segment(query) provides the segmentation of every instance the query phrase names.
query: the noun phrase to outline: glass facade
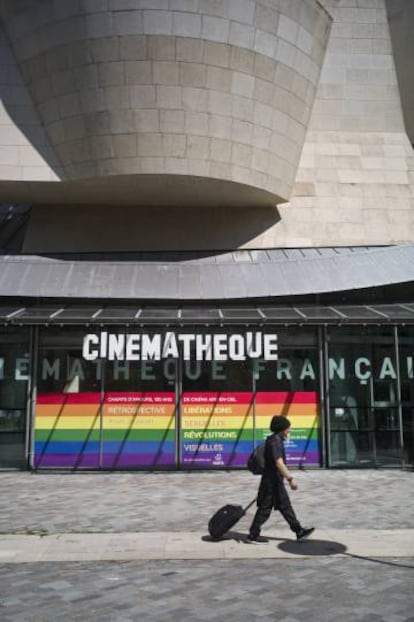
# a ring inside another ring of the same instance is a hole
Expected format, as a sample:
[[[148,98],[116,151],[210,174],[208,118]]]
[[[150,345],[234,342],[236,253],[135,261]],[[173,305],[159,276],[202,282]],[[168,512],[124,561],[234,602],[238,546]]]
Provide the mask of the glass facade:
[[[394,330],[391,326],[371,327],[355,327],[329,328],[327,341],[328,359],[327,369],[328,379],[330,462],[332,466],[397,466],[402,464],[401,421],[397,355]]]
[[[292,433],[286,447],[288,464],[294,467],[330,467],[345,468],[414,466],[414,326],[270,326],[262,327],[230,326],[212,329],[205,326],[127,328],[121,325],[108,327],[107,332],[115,335],[113,343],[91,342],[91,351],[96,348],[96,358],[90,357],[83,347],[86,334],[107,330],[72,326],[31,328],[3,327],[0,333],[0,468],[137,469],[201,469],[244,468],[249,454],[268,434],[271,417],[278,414],[288,416],[292,423]],[[265,337],[277,335],[277,357],[266,358],[253,338],[255,330]],[[177,351],[165,337],[179,332],[184,338]],[[134,355],[145,343],[149,347],[147,361]],[[217,335],[217,350],[209,350],[211,331]],[[161,360],[153,360],[156,346],[162,343]],[[247,347],[253,348],[253,355],[246,356]],[[129,361],[124,355],[127,350],[133,355]],[[36,344],[30,355],[31,341]],[[115,340],[122,333],[122,341]]]
[[[28,404],[28,385],[30,370],[29,341],[29,330],[21,330],[5,328],[0,328],[0,468],[24,468],[27,463],[26,457],[27,419],[26,415]]]

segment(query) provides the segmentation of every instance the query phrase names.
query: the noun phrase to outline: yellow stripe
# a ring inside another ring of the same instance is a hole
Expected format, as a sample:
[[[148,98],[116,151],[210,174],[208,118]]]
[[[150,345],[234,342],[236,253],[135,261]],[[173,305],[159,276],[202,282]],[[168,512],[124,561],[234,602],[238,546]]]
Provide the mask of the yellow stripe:
[[[114,429],[123,429],[140,430],[156,429],[175,430],[175,416],[153,416],[131,417],[115,416],[117,417],[106,416],[103,420],[103,430]]]
[[[95,404],[75,405],[67,405],[65,406],[57,404],[50,405],[40,404],[36,408],[36,416],[41,417],[73,416],[92,416],[99,413],[99,405]]]
[[[235,429],[239,428],[248,429],[252,429],[253,425],[253,416],[245,417],[239,417],[217,416],[212,417],[204,416],[183,416],[181,425],[182,429],[200,429],[204,428],[215,429]]]
[[[99,429],[100,425],[100,416],[92,417],[51,417],[44,417],[36,418],[35,427],[38,430],[46,429],[49,430],[54,429],[58,430],[69,429]]]

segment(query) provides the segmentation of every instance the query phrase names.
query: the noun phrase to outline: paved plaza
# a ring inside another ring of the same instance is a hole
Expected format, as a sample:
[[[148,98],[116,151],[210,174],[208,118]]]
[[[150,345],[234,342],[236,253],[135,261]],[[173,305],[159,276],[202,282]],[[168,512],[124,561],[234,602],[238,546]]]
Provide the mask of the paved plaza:
[[[399,470],[335,471],[311,470],[296,472],[300,490],[291,493],[293,505],[303,523],[317,528],[310,541],[297,544],[278,513],[272,515],[262,532],[270,541],[262,546],[247,545],[244,540],[253,512],[253,508],[221,542],[212,542],[206,529],[209,516],[224,503],[246,504],[255,494],[259,479],[247,472],[81,473],[51,473],[3,472],[0,476],[0,620],[6,622],[102,621],[127,622],[190,622],[200,620],[235,622],[358,621],[414,622],[414,532],[413,473]]]

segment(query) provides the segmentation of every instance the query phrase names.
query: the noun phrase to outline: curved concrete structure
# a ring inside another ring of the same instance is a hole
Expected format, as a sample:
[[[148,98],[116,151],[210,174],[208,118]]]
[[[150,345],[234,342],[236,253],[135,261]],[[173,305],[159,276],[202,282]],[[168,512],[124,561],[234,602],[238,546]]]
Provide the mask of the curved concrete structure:
[[[59,176],[65,180],[128,175],[153,176],[149,192],[154,203],[165,201],[165,189],[160,182],[160,175],[187,176],[186,187],[197,191],[198,177],[211,179],[211,197],[207,188],[204,201],[213,205],[221,202],[216,180],[234,183],[234,203],[242,204],[246,186],[250,186],[248,203],[252,205],[272,204],[289,199],[295,178],[326,47],[332,19],[317,0],[225,0],[110,0],[100,3],[27,1],[23,4],[4,0],[0,5],[7,35],[60,165]],[[182,184],[169,185],[169,204],[182,204]]]

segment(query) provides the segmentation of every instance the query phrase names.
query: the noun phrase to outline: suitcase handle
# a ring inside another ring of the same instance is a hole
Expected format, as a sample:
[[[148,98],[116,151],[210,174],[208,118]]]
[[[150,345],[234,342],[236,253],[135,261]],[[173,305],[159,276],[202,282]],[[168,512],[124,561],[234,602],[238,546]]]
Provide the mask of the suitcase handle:
[[[244,508],[243,512],[246,513],[251,506],[257,501],[257,497],[256,497]]]

